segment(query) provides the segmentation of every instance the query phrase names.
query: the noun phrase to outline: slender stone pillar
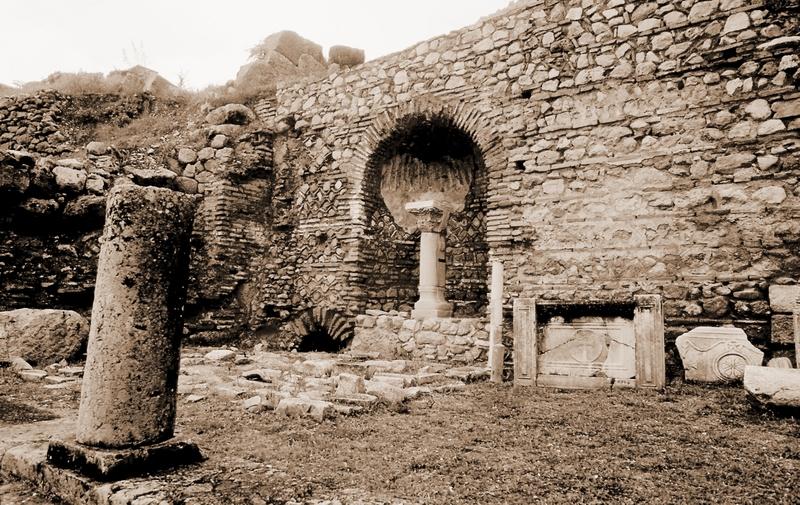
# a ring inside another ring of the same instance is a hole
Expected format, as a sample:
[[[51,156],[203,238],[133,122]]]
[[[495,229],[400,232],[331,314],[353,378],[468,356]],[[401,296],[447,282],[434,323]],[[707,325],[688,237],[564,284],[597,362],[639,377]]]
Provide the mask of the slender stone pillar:
[[[660,295],[634,295],[635,305],[633,321],[636,341],[635,355],[636,363],[636,386],[641,387],[650,387],[664,389],[666,382],[665,361],[664,324],[662,305],[662,299]]]
[[[116,478],[123,473],[115,461],[124,461],[126,472],[154,457],[166,460],[168,455],[194,459],[200,455],[195,446],[169,444],[174,428],[181,333],[188,275],[189,243],[195,207],[194,197],[160,188],[125,185],[116,187],[109,193],[104,231],[101,243],[90,332],[78,419],[76,442],[51,443],[47,459],[60,466],[72,466],[96,477]],[[147,451],[133,450],[148,447]]]
[[[793,310],[793,324],[794,332],[795,354],[795,368],[800,369],[800,298],[795,303]]]
[[[489,353],[489,367],[491,371],[491,382],[502,382],[502,377],[505,353],[505,348],[502,342],[503,310],[502,302],[503,296],[503,281],[504,271],[502,262],[498,261],[492,261],[492,268],[490,302],[490,327],[489,338],[490,342]]]
[[[538,372],[537,367],[538,350],[537,327],[536,299],[516,298],[513,304],[513,335],[514,385],[531,386],[536,385]]]
[[[445,244],[444,232],[450,211],[446,205],[435,201],[421,201],[407,204],[405,209],[417,218],[417,223],[421,232],[420,247],[419,289],[420,297],[415,306],[411,316],[417,319],[434,318],[444,318],[452,316],[452,305],[445,300],[446,273]]]

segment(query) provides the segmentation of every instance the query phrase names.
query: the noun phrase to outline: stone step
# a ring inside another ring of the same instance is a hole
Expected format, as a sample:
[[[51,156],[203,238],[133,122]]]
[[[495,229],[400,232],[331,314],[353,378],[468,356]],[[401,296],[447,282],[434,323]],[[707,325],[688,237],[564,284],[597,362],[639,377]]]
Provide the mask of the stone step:
[[[434,386],[430,388],[432,392],[441,393],[461,392],[466,390],[466,385],[462,382],[454,382],[456,383],[451,383]]]
[[[440,383],[446,381],[447,379],[445,375],[441,373],[418,373],[416,377],[418,385],[422,385]]]
[[[351,416],[356,415],[363,413],[364,409],[360,406],[348,405],[334,403],[334,407],[339,415],[347,416]]]
[[[18,371],[18,375],[25,381],[37,382],[41,381],[48,375],[46,371],[42,370],[33,369],[31,370],[22,370]]]
[[[387,372],[378,372],[373,375],[371,380],[375,380],[392,384],[402,388],[418,385],[418,381],[416,376],[412,375]]]
[[[444,374],[449,378],[455,378],[465,383],[471,383],[488,380],[491,371],[483,367],[478,367],[466,366],[464,367],[454,368],[446,370]]]
[[[340,395],[338,394],[331,398],[332,401],[342,404],[360,406],[360,407],[369,408],[373,407],[378,402],[378,397],[370,394],[365,394],[354,393],[352,394]]]

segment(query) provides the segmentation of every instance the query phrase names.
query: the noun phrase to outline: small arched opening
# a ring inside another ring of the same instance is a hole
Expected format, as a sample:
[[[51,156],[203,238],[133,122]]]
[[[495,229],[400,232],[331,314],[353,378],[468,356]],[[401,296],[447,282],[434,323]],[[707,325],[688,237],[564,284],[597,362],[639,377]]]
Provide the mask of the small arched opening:
[[[323,307],[315,307],[304,312],[286,325],[285,330],[292,334],[292,348],[300,352],[320,352],[337,353],[347,348],[351,341],[354,333],[353,324],[351,320],[334,309]]]

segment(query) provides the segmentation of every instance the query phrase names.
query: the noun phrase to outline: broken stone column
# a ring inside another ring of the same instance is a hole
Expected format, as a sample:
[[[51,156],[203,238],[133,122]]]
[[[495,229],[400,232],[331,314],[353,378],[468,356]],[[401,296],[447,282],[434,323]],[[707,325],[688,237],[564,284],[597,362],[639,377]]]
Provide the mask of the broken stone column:
[[[419,299],[416,303],[411,316],[417,319],[434,318],[445,318],[452,316],[452,305],[446,301],[444,293],[446,282],[446,260],[444,256],[445,246],[444,232],[450,212],[449,207],[438,201],[419,201],[410,203],[405,206],[406,210],[417,218],[417,225],[421,232],[420,245]]]
[[[489,338],[490,342],[489,355],[489,365],[491,372],[491,382],[502,382],[502,377],[505,353],[505,348],[502,342],[503,309],[502,305],[503,293],[503,281],[504,271],[502,262],[498,261],[492,261],[492,268],[490,302],[490,327]]]
[[[189,246],[195,203],[193,197],[161,188],[126,185],[114,187],[109,196],[104,231],[101,244],[90,332],[75,441],[52,442],[48,451],[48,460],[56,465],[76,469],[96,478],[116,478],[136,471],[137,466],[151,469],[154,463],[170,465],[199,459],[199,452],[194,444],[172,441],[175,417],[180,345],[188,274]]]

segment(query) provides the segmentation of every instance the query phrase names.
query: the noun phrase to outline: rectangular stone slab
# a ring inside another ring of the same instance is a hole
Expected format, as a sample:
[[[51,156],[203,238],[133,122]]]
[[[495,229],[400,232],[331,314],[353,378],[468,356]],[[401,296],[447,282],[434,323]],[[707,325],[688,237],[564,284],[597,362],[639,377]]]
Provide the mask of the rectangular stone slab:
[[[192,442],[173,439],[155,444],[125,449],[102,449],[79,444],[72,439],[59,440],[55,439],[50,441],[47,451],[47,462],[57,467],[73,470],[88,477],[102,481],[118,480],[187,464],[199,462],[204,459],[197,445]]]
[[[786,313],[791,314],[799,296],[800,296],[800,286],[792,285],[776,285],[774,284],[769,286],[769,298],[770,308],[773,313]]]
[[[593,378],[597,377],[604,378],[633,379],[636,375],[634,327],[632,321],[621,318],[581,317],[569,322],[547,323],[543,329],[543,334],[538,343],[539,353],[537,357],[538,384],[542,385],[544,376],[564,376]]]

